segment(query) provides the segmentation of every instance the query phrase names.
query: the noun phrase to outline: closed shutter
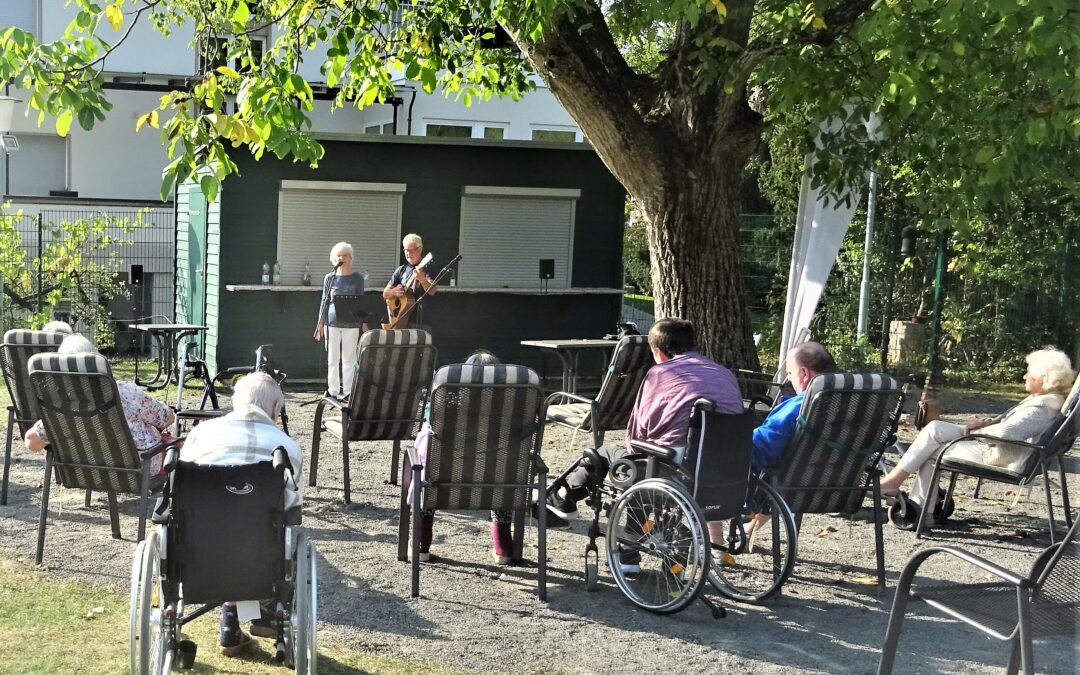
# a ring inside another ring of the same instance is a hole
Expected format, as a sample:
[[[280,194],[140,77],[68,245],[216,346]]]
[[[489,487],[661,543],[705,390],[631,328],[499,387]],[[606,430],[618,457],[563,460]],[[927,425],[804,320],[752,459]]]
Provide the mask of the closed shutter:
[[[354,272],[369,272],[369,286],[381,288],[388,280],[397,263],[400,253],[402,196],[405,186],[398,184],[352,184],[326,183],[326,188],[317,187],[318,181],[283,181],[279,195],[278,258],[282,268],[283,285],[296,285],[300,283],[306,263],[310,265],[314,284],[319,284],[324,275],[330,271],[329,256],[331,248],[341,240],[350,243],[354,250]]]
[[[468,194],[468,187],[463,198],[460,251],[462,257],[458,282],[461,286],[477,288],[536,288],[540,283],[538,276],[538,260],[548,258],[555,260],[555,277],[549,281],[549,288],[569,288],[572,277],[571,265],[575,203],[574,198],[525,195],[488,195]]]

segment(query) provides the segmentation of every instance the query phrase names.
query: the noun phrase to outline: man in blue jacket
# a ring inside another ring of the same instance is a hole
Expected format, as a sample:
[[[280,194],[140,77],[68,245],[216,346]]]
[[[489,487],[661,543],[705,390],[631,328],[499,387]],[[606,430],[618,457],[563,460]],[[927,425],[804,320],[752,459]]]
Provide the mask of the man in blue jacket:
[[[816,342],[804,342],[791,349],[786,356],[786,371],[796,394],[782,402],[773,409],[763,423],[753,433],[752,463],[757,471],[770,469],[779,462],[795,432],[799,413],[806,389],[816,375],[833,372],[837,369],[833,358],[821,344]]]

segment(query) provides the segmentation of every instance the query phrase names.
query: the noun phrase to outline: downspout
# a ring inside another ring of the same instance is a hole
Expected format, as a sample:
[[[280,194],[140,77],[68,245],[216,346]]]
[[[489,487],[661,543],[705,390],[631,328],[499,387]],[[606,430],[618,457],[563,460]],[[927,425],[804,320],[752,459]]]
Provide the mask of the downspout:
[[[415,103],[417,92],[415,86],[412,89],[412,96],[410,102],[408,111],[407,126],[407,135],[412,135],[413,111],[413,107]]]

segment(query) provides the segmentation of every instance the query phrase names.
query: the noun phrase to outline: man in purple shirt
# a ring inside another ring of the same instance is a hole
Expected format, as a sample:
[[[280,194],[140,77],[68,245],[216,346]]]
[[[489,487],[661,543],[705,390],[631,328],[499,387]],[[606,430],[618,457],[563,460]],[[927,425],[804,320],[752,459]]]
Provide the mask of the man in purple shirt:
[[[639,440],[674,448],[684,448],[689,429],[693,404],[699,397],[712,401],[719,412],[735,414],[742,412],[743,406],[740,390],[732,372],[695,351],[695,334],[692,322],[680,319],[664,319],[655,323],[648,333],[648,342],[656,364],[647,373],[637,397],[627,428],[625,446],[604,446],[595,450],[602,466],[594,466],[588,456],[583,456],[562,478],[555,481],[547,501],[549,527],[565,527],[569,520],[578,518],[576,503],[588,494],[591,485],[604,477],[613,462],[632,453],[629,440]]]

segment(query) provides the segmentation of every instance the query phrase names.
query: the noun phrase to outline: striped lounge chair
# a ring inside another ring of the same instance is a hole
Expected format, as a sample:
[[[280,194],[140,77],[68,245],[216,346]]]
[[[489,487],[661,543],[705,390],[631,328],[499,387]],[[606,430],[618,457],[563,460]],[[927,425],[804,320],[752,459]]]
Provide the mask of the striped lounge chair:
[[[318,403],[315,414],[309,476],[309,486],[316,484],[322,429],[341,439],[345,504],[351,503],[350,486],[349,443],[361,441],[394,441],[394,450],[391,465],[391,483],[396,484],[401,441],[415,439],[422,417],[422,408],[431,380],[437,353],[429,333],[419,330],[373,330],[363,334],[360,341],[356,374],[352,391],[346,402],[327,396]],[[327,406],[341,410],[341,419],[322,419]]]
[[[889,375],[871,374],[830,373],[817,376],[807,388],[798,419],[796,432],[779,464],[772,472],[771,481],[797,518],[800,527],[802,513],[832,513],[853,514],[861,508],[867,491],[872,491],[878,582],[883,589],[885,583],[881,498],[877,466],[882,453],[894,441],[904,398],[899,383]]]
[[[51,477],[55,466],[60,486],[107,492],[113,538],[120,538],[116,494],[135,494],[140,496],[138,540],[144,537],[148,496],[151,489],[150,458],[171,448],[174,443],[166,443],[141,451],[136,448],[122,408],[116,384],[106,359],[96,354],[65,354],[46,353],[33,356],[29,363],[29,375],[37,406],[49,437],[44,472],[36,558],[38,565],[42,561]]]
[[[593,437],[593,447],[600,447],[603,443],[605,432],[611,430],[622,430],[626,428],[638,391],[653,360],[646,335],[635,335],[622,338],[617,344],[600,389],[594,400],[569,392],[555,392],[548,398],[547,421],[578,430],[589,432]]]
[[[27,366],[31,357],[38,353],[55,352],[66,335],[52,332],[15,329],[5,332],[3,344],[0,348],[0,362],[11,402],[8,406],[8,422],[6,436],[2,481],[0,485],[0,505],[7,505],[7,500],[10,464],[14,429],[17,424],[22,437],[40,417],[30,384]]]
[[[536,489],[541,505],[545,500],[547,469],[539,456],[542,443],[544,397],[537,374],[529,368],[515,365],[476,366],[456,364],[440,368],[435,374],[431,398],[431,433],[426,465],[422,466],[414,447],[409,447],[404,469],[412,472],[412,542],[414,551],[419,550],[421,508],[444,510],[511,510],[515,513],[514,558],[520,559],[523,549],[523,526],[532,491]],[[546,600],[546,509],[538,509],[538,592],[541,600]],[[408,560],[410,514],[404,484],[401,499],[398,543],[399,560]],[[412,598],[419,595],[419,555],[412,555]]]

